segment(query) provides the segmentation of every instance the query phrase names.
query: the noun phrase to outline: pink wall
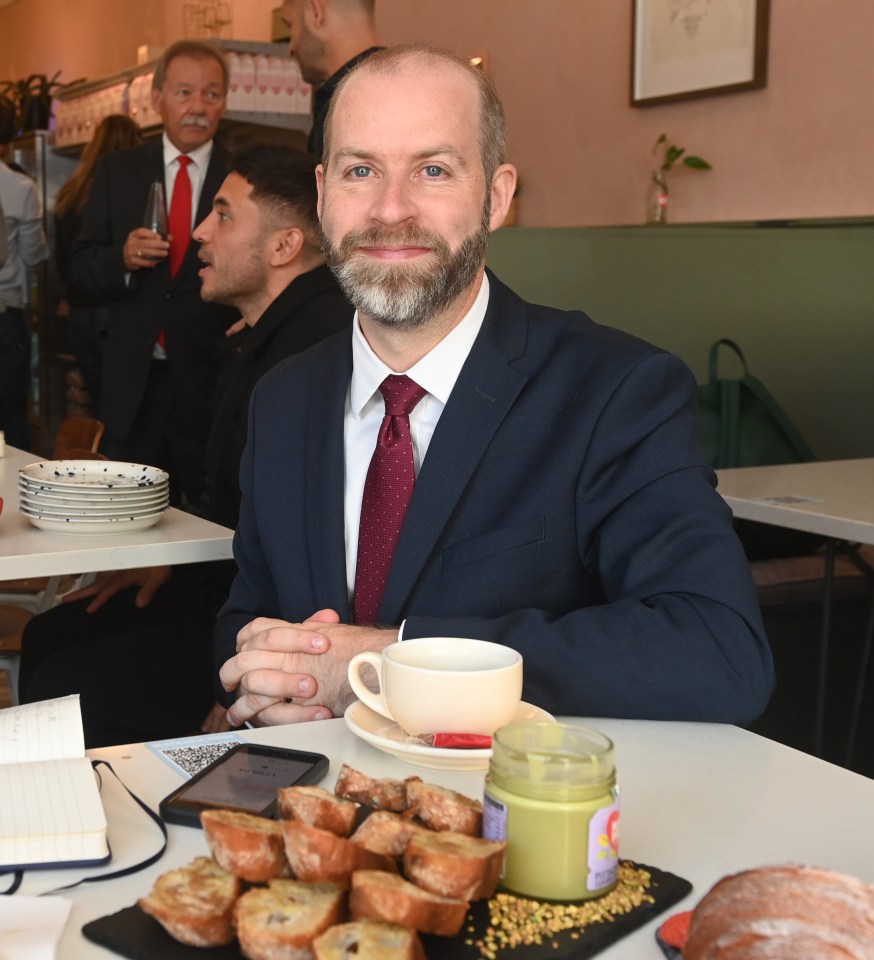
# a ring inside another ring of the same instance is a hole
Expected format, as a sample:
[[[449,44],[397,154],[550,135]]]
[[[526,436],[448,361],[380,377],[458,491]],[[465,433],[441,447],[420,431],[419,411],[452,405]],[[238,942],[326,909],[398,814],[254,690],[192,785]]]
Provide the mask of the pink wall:
[[[523,176],[519,223],[526,226],[568,226],[642,223],[651,146],[661,132],[714,163],[713,172],[675,170],[671,177],[671,219],[675,222],[870,215],[874,212],[874,110],[874,4],[869,0],[772,0],[768,86],[763,90],[644,108],[628,106],[632,0],[447,0],[433,4],[409,0],[377,0],[378,26],[384,43],[423,38],[471,54],[484,52],[509,114],[512,158]],[[181,30],[180,4],[171,0],[146,5],[130,0],[18,0],[0,11],[0,77],[63,68],[63,78],[98,77],[134,64],[138,44],[164,44]],[[279,0],[235,0],[234,35],[241,39],[269,39],[270,12]]]
[[[711,161],[714,171],[672,170],[672,221],[709,221],[867,215],[874,213],[874,2],[864,0],[772,0],[768,84],[766,89],[646,108],[629,107],[632,0],[445,0],[440,4],[412,3],[407,0],[378,0],[381,35],[387,43],[416,38],[456,47],[468,54],[487,52],[489,69],[508,109],[512,156],[525,183],[520,198],[520,224],[529,227],[642,223],[651,146],[661,132]]]

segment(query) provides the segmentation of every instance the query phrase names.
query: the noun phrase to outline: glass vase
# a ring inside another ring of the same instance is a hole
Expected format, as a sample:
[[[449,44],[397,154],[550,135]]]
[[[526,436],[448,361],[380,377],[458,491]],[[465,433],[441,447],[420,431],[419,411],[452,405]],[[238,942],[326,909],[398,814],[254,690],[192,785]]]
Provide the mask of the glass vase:
[[[667,224],[668,214],[669,190],[663,172],[659,170],[652,172],[647,191],[646,210],[646,223],[651,224]]]

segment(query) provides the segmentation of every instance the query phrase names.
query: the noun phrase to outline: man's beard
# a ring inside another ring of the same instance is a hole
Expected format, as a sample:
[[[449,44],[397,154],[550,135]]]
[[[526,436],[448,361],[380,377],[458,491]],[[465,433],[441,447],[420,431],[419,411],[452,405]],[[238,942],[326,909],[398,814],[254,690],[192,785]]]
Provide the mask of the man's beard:
[[[486,206],[478,229],[464,238],[455,253],[440,235],[414,224],[394,228],[374,227],[346,234],[336,247],[322,230],[321,236],[322,251],[346,296],[359,311],[384,326],[402,330],[416,329],[451,305],[472,283],[485,260],[489,231],[490,210]],[[363,247],[378,247],[397,245],[429,248],[431,252],[412,261],[378,261],[358,251]]]

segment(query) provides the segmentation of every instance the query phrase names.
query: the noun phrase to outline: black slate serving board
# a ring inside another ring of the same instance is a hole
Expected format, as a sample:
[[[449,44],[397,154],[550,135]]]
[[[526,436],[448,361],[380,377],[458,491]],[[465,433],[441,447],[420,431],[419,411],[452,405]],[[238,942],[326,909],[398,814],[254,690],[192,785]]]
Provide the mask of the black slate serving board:
[[[517,960],[587,960],[647,923],[682,900],[693,888],[687,880],[654,867],[632,864],[650,872],[652,878],[649,893],[656,902],[644,904],[610,922],[593,924],[587,927],[577,939],[572,939],[569,931],[563,931],[540,945],[520,946],[499,954]],[[180,944],[168,935],[160,924],[134,905],[84,925],[82,932],[86,938],[130,960],[241,960],[236,944],[214,948],[197,948]],[[469,939],[476,940],[488,922],[487,900],[472,904],[469,921],[454,939],[423,935],[422,940],[428,960],[480,960],[480,951],[464,941]],[[473,934],[467,929],[472,925],[476,928]]]

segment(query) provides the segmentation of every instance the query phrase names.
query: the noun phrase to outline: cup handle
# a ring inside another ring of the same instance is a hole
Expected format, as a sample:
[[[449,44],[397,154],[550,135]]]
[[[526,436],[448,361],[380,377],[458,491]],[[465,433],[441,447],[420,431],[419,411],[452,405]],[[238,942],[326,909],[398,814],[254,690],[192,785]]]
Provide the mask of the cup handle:
[[[396,722],[386,704],[383,691],[382,668],[382,656],[377,653],[367,651],[354,656],[348,664],[348,680],[353,691],[360,701],[368,707],[386,718]],[[360,674],[360,667],[365,664],[371,665],[375,670],[380,689],[377,693],[372,692],[364,683]]]

